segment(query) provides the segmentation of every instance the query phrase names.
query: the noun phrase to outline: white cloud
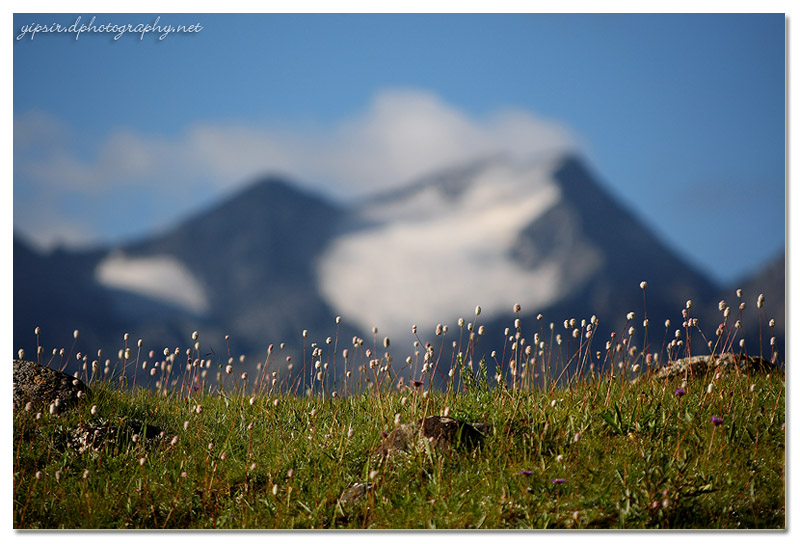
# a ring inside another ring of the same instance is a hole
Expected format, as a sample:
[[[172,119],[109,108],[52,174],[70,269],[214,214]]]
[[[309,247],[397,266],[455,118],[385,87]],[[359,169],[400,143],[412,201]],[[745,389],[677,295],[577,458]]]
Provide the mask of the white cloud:
[[[415,323],[427,336],[438,323],[454,323],[460,313],[466,317],[475,305],[482,305],[484,320],[510,313],[513,303],[520,303],[528,312],[545,307],[585,280],[599,264],[597,256],[587,252],[586,260],[571,267],[570,278],[562,272],[575,257],[567,252],[555,252],[531,270],[522,268],[510,258],[509,253],[520,230],[558,202],[561,197],[560,189],[551,177],[554,165],[545,160],[529,165],[507,161],[491,162],[470,177],[460,180],[466,188],[458,197],[449,196],[429,185],[406,200],[375,204],[364,212],[373,220],[386,222],[369,229],[359,230],[338,238],[321,257],[317,275],[321,291],[331,306],[346,319],[369,331],[374,326],[396,339],[405,337]]]
[[[144,258],[133,258],[120,253],[113,253],[98,264],[95,273],[98,282],[108,287],[120,289],[172,304],[196,313],[204,313],[208,308],[208,301],[201,283],[176,258],[169,256],[156,256]]]
[[[362,114],[327,126],[291,128],[241,123],[217,123],[198,121],[174,137],[138,132],[122,127],[112,130],[101,144],[91,148],[76,129],[47,114],[32,112],[15,118],[15,199],[21,199],[22,208],[36,212],[15,218],[15,226],[42,240],[59,236],[57,231],[45,232],[44,215],[64,217],[65,223],[90,211],[60,209],[51,202],[88,194],[104,195],[103,206],[115,208],[118,213],[108,215],[127,218],[122,223],[94,218],[97,232],[112,236],[121,228],[130,229],[126,234],[139,234],[152,228],[154,218],[145,214],[131,215],[126,199],[115,198],[120,188],[137,188],[148,198],[170,201],[171,216],[179,216],[198,200],[182,196],[194,191],[229,191],[261,175],[274,172],[288,174],[303,183],[346,198],[393,187],[440,169],[486,156],[504,154],[517,158],[553,150],[564,150],[574,146],[568,130],[560,124],[539,119],[529,112],[514,110],[499,111],[480,120],[472,117],[430,93],[417,90],[389,90],[379,93]],[[40,206],[40,196],[49,193],[50,207]],[[204,195],[206,201],[217,195]]]

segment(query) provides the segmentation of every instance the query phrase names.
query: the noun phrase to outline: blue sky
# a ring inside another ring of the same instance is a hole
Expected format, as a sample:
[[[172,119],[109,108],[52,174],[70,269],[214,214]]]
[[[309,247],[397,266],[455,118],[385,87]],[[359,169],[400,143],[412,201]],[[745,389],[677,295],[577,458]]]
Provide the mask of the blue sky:
[[[168,225],[270,170],[288,173],[303,183],[342,199],[395,185],[464,157],[464,153],[501,149],[520,154],[552,147],[578,148],[604,183],[672,246],[716,280],[730,282],[759,267],[785,245],[785,94],[784,15],[572,15],[404,15],[222,15],[160,14],[160,25],[202,25],[200,32],[159,36],[96,34],[39,34],[14,41],[14,229],[43,245],[128,239]],[[14,37],[29,23],[72,25],[80,15],[82,23],[152,24],[159,14],[15,14]],[[436,157],[413,137],[421,131],[443,141]]]

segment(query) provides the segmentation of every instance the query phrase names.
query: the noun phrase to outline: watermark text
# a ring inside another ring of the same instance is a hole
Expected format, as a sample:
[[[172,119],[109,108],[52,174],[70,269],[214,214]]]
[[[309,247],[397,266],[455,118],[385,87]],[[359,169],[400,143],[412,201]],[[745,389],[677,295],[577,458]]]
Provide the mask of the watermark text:
[[[58,23],[43,24],[34,22],[21,26],[15,40],[28,38],[32,40],[39,34],[63,34],[74,35],[76,41],[84,34],[112,34],[115,42],[126,34],[138,35],[140,41],[144,39],[145,35],[154,34],[158,36],[158,40],[162,40],[171,34],[189,34],[201,32],[204,27],[199,23],[184,25],[160,24],[160,15],[152,23],[122,24],[109,22],[98,24],[94,15],[88,23],[81,23],[82,17],[78,16],[72,25],[65,25]]]

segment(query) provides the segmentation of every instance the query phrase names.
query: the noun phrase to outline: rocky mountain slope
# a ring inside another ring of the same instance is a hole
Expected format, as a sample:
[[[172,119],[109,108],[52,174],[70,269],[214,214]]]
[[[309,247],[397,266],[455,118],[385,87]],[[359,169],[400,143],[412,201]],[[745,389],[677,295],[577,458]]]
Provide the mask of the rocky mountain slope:
[[[521,319],[532,327],[540,311],[547,323],[598,316],[605,332],[621,328],[629,311],[644,318],[644,302],[638,282],[647,281],[647,315],[652,324],[679,318],[685,300],[692,299],[699,315],[711,321],[722,290],[658,239],[638,217],[616,201],[579,156],[541,158],[520,163],[499,156],[438,173],[399,189],[344,206],[307,192],[290,180],[268,176],[227,199],[182,221],[170,230],[114,247],[38,254],[17,236],[14,241],[14,349],[36,350],[35,326],[42,326],[41,344],[48,348],[71,345],[73,328],[82,331],[75,348],[92,354],[98,347],[115,354],[123,344],[122,334],[144,339],[145,350],[191,346],[191,331],[200,330],[202,348],[220,361],[245,353],[250,366],[263,359],[269,344],[287,343],[284,355],[307,356],[312,341],[328,350],[346,348],[355,334],[377,345],[389,335],[396,357],[412,353],[410,326],[417,324],[420,337],[431,338],[438,322],[455,330],[458,317],[470,318],[476,305],[483,307],[481,322],[488,329],[480,344],[485,353],[503,348],[503,329],[513,322],[512,304],[522,304]],[[752,297],[763,291],[783,333],[785,263],[782,259],[743,288]]]

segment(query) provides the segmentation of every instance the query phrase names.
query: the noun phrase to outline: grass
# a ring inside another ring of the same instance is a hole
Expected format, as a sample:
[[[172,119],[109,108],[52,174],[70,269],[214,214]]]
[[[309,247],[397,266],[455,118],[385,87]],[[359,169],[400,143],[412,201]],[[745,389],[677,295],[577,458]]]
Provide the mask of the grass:
[[[456,332],[466,348],[450,364],[452,375],[421,341],[408,365],[420,380],[402,385],[388,351],[377,357],[355,339],[347,357],[352,369],[347,386],[343,375],[326,387],[326,357],[316,345],[307,364],[320,367],[308,395],[297,395],[298,385],[270,370],[269,358],[253,378],[221,371],[218,383],[202,376],[203,364],[190,364],[160,380],[160,388],[128,387],[121,387],[112,372],[92,384],[92,394],[74,410],[61,415],[17,409],[14,415],[14,528],[79,528],[277,529],[281,528],[454,529],[643,528],[785,529],[785,384],[782,372],[754,375],[732,371],[716,375],[630,381],[649,364],[678,357],[687,349],[670,331],[659,353],[633,349],[627,326],[598,353],[592,346],[589,323],[568,325],[561,343],[538,321],[537,342],[523,342],[522,326],[513,328],[500,380],[487,375],[483,362],[471,363],[478,331],[477,320]],[[488,422],[492,427],[480,449],[445,452],[431,449],[384,460],[371,454],[397,421],[408,422],[446,411],[458,420]],[[165,431],[157,443],[122,436],[97,451],[80,452],[65,445],[70,429],[101,419],[109,425],[134,420]],[[340,504],[339,495],[356,482],[373,483],[362,502]],[[736,327],[724,328],[710,348],[716,352],[736,346]],[[547,375],[552,361],[570,362],[561,378]],[[430,388],[430,378],[435,373],[451,378],[442,389]],[[186,359],[192,361],[200,354],[197,344]],[[121,350],[121,365],[135,363]]]

